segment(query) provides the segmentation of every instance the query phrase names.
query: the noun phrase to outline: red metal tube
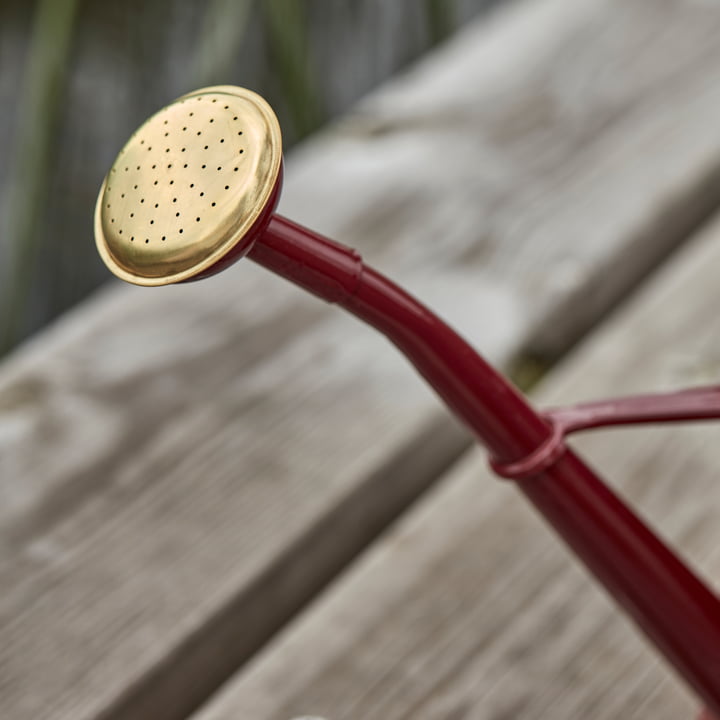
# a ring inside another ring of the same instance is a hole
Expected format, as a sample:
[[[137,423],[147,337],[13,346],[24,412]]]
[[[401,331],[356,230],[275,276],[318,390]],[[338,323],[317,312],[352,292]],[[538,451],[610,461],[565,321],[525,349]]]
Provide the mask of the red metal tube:
[[[555,463],[539,474],[517,481],[518,486],[571,548],[695,690],[714,713],[720,715],[720,600],[572,451],[565,451]],[[386,278],[364,265],[358,254],[276,215],[248,256],[328,301],[338,303],[385,334],[405,354],[446,403],[462,419],[499,462],[514,463],[528,456],[551,437],[552,427],[513,386],[480,357],[477,352],[428,309]]]
[[[603,427],[636,424],[707,420],[720,418],[720,387],[716,386],[698,387],[672,392],[629,396],[601,400],[568,407],[550,409],[543,412],[543,416],[549,419],[561,428],[563,435]]]
[[[556,464],[540,475],[517,481],[519,487],[596,577],[714,712],[720,715],[720,603],[717,597],[604,483],[594,472],[569,450]]]

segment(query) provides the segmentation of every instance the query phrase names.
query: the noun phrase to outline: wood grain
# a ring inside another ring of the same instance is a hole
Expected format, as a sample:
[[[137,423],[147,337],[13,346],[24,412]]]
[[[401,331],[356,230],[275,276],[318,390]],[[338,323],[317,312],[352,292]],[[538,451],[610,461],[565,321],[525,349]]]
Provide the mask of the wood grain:
[[[468,444],[408,366],[380,338],[247,264],[202,284],[155,291],[112,287],[18,351],[0,370],[0,583],[0,715],[11,720],[180,719],[201,702],[441,474]],[[720,68],[720,11],[702,2],[536,0],[519,3],[466,33],[360,106],[352,116],[293,154],[282,208],[290,215],[353,245],[438,308],[495,361],[505,364],[525,348],[556,355],[628,291],[705,217],[718,197],[720,91],[713,74]]]
[[[481,452],[473,450],[412,510],[243,671],[195,720],[228,720],[242,716],[278,720],[311,713],[333,720],[379,718],[556,720],[634,718],[674,719],[697,716],[696,702],[543,525],[507,483],[490,477]],[[637,297],[557,368],[538,393],[538,400],[549,405],[617,393],[643,392],[717,381],[720,371],[720,343],[716,322],[720,296],[716,270],[720,267],[720,221],[716,223],[646,286]],[[716,477],[720,454],[717,423],[604,432],[572,441],[654,525],[664,534],[715,587],[720,586],[720,491]]]

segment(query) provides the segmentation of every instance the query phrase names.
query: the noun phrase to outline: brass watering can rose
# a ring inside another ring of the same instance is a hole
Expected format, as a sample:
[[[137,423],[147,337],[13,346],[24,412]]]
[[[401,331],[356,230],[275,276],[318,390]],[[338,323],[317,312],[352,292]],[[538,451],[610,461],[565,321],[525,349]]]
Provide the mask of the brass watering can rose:
[[[139,285],[158,286],[201,277],[224,260],[228,263],[247,252],[264,221],[268,220],[278,199],[282,162],[282,141],[277,117],[264,99],[249,90],[225,85],[193,91],[157,112],[136,131],[118,155],[101,188],[95,211],[95,234],[98,251],[108,268],[121,279]]]

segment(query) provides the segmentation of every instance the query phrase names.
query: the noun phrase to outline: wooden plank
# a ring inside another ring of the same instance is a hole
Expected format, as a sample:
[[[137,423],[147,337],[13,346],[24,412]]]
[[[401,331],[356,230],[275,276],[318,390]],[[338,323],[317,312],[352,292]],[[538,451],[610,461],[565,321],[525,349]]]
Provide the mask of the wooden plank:
[[[501,718],[549,720],[637,718],[672,719],[697,716],[696,702],[545,527],[507,483],[490,477],[482,452],[472,450],[414,510],[406,515],[310,608],[260,654],[195,720],[255,717],[271,720],[312,713],[332,720],[366,717],[394,719]],[[537,396],[543,403],[556,404],[614,393],[644,392],[716,381],[720,370],[720,342],[716,324],[720,295],[716,272],[720,264],[720,221],[670,264],[627,306],[556,369]],[[574,443],[717,588],[720,584],[720,492],[716,481],[720,454],[716,424],[604,432],[579,438]]]
[[[199,285],[153,291],[113,287],[19,351],[0,371],[0,584],[0,715],[12,719],[179,718],[203,700],[455,459],[468,443],[422,384],[383,340],[247,265]],[[538,0],[515,4],[487,25],[478,25],[360,108],[352,117],[300,150],[289,162],[285,212],[357,247],[438,307],[494,359],[505,364],[533,338],[544,338],[554,354],[615,301],[705,216],[720,190],[714,178],[720,159],[720,90],[712,77],[720,62],[716,40],[720,11],[695,2]],[[591,288],[578,316],[580,287]]]

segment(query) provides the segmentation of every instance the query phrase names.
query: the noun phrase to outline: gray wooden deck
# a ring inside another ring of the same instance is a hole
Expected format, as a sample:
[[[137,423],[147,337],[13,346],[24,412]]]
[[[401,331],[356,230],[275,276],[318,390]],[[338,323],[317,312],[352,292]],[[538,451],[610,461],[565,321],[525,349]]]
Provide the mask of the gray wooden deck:
[[[282,718],[315,713],[331,718],[674,718],[693,713],[692,701],[507,483],[491,480],[481,455],[397,354],[371,331],[247,263],[214,279],[189,286],[155,290],[110,286],[21,349],[0,368],[0,715],[8,720],[73,720]],[[495,362],[522,375],[537,364],[557,363],[537,396],[551,402],[714,381],[720,364],[715,332],[720,226],[703,229],[720,201],[720,7],[691,0],[522,0],[484,20],[369,97],[348,116],[289,157],[282,212],[350,245],[437,308]],[[720,576],[716,429],[705,427],[602,434],[577,444],[709,577]]]

